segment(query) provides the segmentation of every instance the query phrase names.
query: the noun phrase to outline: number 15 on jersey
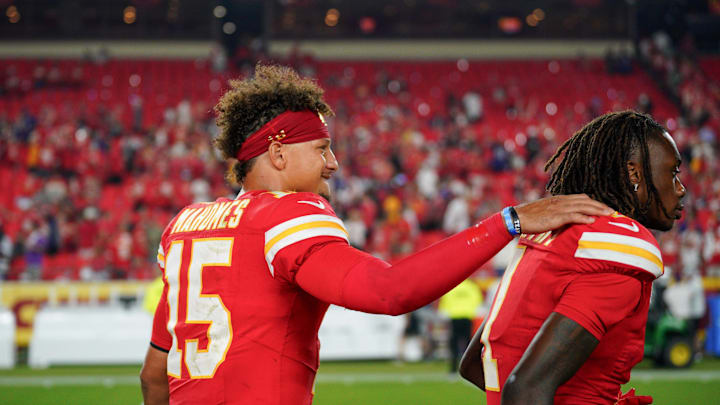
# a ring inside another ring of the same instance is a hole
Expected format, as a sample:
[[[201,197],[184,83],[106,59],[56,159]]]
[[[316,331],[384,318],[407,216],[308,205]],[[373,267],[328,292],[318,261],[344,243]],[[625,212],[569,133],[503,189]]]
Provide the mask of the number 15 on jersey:
[[[165,258],[165,274],[168,284],[168,296],[169,314],[167,328],[172,337],[172,345],[168,353],[167,374],[180,379],[183,359],[191,379],[212,378],[220,365],[224,360],[233,338],[230,312],[225,306],[220,296],[216,294],[203,294],[202,276],[204,268],[210,266],[230,269],[234,238],[202,238],[200,239],[173,241]],[[200,350],[199,339],[186,337],[190,326],[196,324],[207,325],[207,347]],[[180,322],[180,302],[187,302],[184,319]],[[188,263],[183,262],[183,250],[191,249]]]

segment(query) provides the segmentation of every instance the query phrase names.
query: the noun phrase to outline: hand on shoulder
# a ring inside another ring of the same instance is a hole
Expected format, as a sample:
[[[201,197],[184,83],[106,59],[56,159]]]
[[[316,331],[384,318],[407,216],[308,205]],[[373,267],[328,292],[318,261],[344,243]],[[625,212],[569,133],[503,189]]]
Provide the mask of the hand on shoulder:
[[[589,224],[594,222],[596,216],[611,215],[614,210],[584,194],[553,196],[515,206],[520,221],[523,233],[540,233],[555,229],[571,223]]]

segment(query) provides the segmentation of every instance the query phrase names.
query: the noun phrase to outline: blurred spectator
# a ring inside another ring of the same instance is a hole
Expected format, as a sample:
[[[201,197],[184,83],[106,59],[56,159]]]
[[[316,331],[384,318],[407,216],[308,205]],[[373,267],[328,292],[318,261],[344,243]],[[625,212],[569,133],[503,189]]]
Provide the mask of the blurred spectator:
[[[476,91],[471,90],[466,92],[462,98],[462,102],[464,109],[465,114],[469,122],[469,123],[473,124],[482,119],[483,113],[483,103],[482,96]]]
[[[412,252],[412,247],[411,226],[402,215],[403,208],[400,200],[397,196],[391,195],[383,201],[384,220],[379,223],[373,235],[372,245],[372,250],[373,254],[392,262],[398,260],[404,256]]]
[[[211,48],[209,57],[213,71],[217,73],[223,73],[227,68],[227,57],[225,48],[215,44]]]
[[[356,208],[351,208],[348,215],[348,218],[344,221],[348,234],[349,243],[356,248],[362,249],[366,245],[367,235],[367,227],[364,222],[360,210]]]
[[[664,300],[667,305],[670,312],[673,316],[688,322],[688,326],[691,336],[695,339],[700,321],[705,316],[706,306],[705,295],[702,283],[702,279],[699,273],[687,273],[676,282],[670,284],[664,292]]]
[[[482,294],[476,283],[472,280],[466,279],[442,297],[439,300],[438,310],[450,318],[451,330],[449,335],[447,344],[450,351],[450,372],[456,374],[460,358],[469,344],[472,333],[472,322],[476,315],[478,308],[482,302]]]
[[[606,71],[608,74],[612,74],[616,73],[617,60],[617,56],[612,48],[608,48],[605,53],[605,67]]]
[[[443,230],[448,234],[454,234],[463,230],[470,226],[470,212],[469,202],[470,196],[466,187],[462,182],[454,181],[451,185],[452,192],[455,196],[448,205],[443,220]]]
[[[701,238],[698,232],[692,231],[688,231],[683,234],[682,241],[680,248],[680,256],[682,268],[680,274],[684,274],[688,275],[693,274],[700,274],[700,267],[702,259],[701,250]]]
[[[652,115],[653,106],[652,102],[649,97],[646,93],[641,93],[639,97],[638,96],[637,109],[638,111],[647,114]]]
[[[13,249],[13,244],[12,240],[5,232],[4,226],[0,222],[0,282],[5,279],[10,267],[10,260],[12,259]]]
[[[437,186],[439,177],[436,168],[439,158],[437,153],[431,152],[427,159],[422,164],[416,178],[418,190],[425,197],[430,199],[437,195]]]
[[[624,48],[616,52],[611,48],[607,48],[605,55],[605,67],[608,74],[630,74],[633,70],[633,63],[631,54],[628,49]]]
[[[706,275],[710,277],[720,277],[720,222],[716,219],[714,224],[712,223],[708,226],[703,243],[703,256],[706,266]],[[720,211],[715,210],[716,213]]]
[[[406,323],[398,347],[398,356],[397,361],[401,362],[410,361],[419,361],[425,356],[425,346],[421,342],[423,339],[424,332],[418,310],[402,315]]]
[[[44,257],[49,241],[49,230],[47,224],[43,223],[38,220],[26,220],[24,226],[29,233],[23,244],[24,246],[24,251],[26,270],[23,274],[23,280],[39,280],[41,276]]]

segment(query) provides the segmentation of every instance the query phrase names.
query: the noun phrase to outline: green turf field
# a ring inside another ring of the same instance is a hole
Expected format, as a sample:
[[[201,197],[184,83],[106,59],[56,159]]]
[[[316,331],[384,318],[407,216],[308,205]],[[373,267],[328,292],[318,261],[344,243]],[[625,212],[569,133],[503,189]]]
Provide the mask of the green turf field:
[[[397,365],[391,362],[333,362],[321,364],[317,380],[315,405],[364,405],[371,404],[400,405],[409,404],[416,405],[435,404],[472,405],[485,404],[484,395],[478,390],[454,376],[448,375],[445,364],[440,362]],[[72,367],[68,366],[37,370],[22,367],[14,370],[0,370],[0,405],[34,405],[57,404],[80,405],[139,405],[142,401],[137,376],[140,366],[86,367]],[[630,386],[637,388],[638,394],[652,394],[659,405],[712,404],[720,402],[720,359],[707,359],[687,370],[652,369],[648,363],[643,363],[635,369]]]

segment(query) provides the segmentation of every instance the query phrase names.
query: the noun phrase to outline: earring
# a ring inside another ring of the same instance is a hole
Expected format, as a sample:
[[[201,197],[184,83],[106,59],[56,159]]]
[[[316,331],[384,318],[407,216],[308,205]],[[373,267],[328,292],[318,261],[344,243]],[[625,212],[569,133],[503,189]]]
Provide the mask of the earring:
[[[634,191],[637,192],[638,190],[639,185],[640,184],[636,183],[634,185]]]

